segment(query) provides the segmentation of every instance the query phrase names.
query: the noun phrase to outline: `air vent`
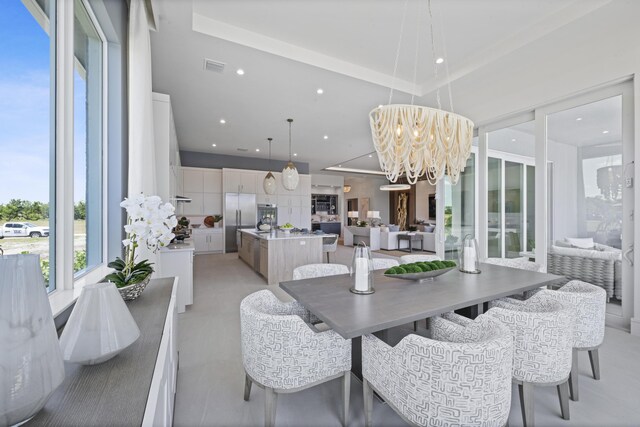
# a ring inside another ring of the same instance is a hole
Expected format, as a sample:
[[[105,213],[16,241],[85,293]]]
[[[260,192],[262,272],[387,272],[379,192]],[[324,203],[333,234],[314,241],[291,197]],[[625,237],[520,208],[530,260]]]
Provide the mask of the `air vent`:
[[[249,150],[246,148],[237,148],[237,151],[243,152],[247,152]]]
[[[205,58],[204,61],[204,68],[205,70],[214,72],[221,73],[223,72],[226,65],[225,63]]]

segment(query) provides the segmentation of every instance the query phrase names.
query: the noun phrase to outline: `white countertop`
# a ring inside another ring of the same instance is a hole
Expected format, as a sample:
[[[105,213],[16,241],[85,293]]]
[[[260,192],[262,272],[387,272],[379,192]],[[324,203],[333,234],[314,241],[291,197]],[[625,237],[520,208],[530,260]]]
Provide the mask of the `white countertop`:
[[[240,231],[254,236],[254,237],[265,240],[278,240],[289,239],[312,238],[319,238],[329,236],[326,234],[314,234],[292,233],[285,233],[281,231],[277,231],[275,235],[268,233],[260,233],[253,229],[241,229]]]
[[[193,242],[191,239],[187,239],[183,242],[185,243],[175,244],[171,244],[167,246],[160,249],[160,252],[173,252],[190,251],[194,251],[195,247]]]

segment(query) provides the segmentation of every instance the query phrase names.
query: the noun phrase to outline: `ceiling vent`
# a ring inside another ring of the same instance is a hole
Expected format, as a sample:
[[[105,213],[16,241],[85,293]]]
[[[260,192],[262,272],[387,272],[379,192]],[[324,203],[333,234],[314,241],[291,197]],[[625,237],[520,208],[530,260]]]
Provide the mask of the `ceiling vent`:
[[[246,148],[237,148],[237,151],[243,152],[247,152],[249,150]]]
[[[204,61],[204,68],[205,70],[214,72],[221,73],[223,72],[226,65],[225,63],[205,58]]]

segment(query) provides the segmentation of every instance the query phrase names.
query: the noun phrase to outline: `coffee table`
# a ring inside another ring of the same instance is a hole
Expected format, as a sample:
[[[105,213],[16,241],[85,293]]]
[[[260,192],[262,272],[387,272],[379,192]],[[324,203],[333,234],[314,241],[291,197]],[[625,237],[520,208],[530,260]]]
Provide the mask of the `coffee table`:
[[[424,243],[423,240],[422,235],[416,234],[397,234],[398,244],[398,250],[413,253],[413,242],[420,242],[420,250],[423,251],[423,247]],[[405,240],[409,241],[409,246],[408,250],[406,249],[401,249],[400,241]]]

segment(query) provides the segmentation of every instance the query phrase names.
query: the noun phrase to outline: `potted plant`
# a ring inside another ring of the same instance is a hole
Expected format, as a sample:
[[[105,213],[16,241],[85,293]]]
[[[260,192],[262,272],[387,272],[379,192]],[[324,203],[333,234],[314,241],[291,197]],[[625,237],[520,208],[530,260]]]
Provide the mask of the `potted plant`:
[[[105,280],[114,283],[125,300],[133,300],[140,295],[148,283],[153,272],[153,264],[146,259],[142,260],[136,260],[136,249],[144,244],[148,250],[154,253],[160,248],[167,245],[175,236],[171,230],[179,223],[174,214],[175,208],[169,203],[163,204],[159,196],[145,196],[141,194],[131,199],[126,199],[119,205],[127,211],[127,223],[124,227],[127,237],[122,241],[124,248],[124,259],[119,258],[109,263],[107,267],[114,268],[114,272],[106,276]]]
[[[221,224],[223,217],[222,215],[214,215],[214,227],[218,228],[222,225]]]

